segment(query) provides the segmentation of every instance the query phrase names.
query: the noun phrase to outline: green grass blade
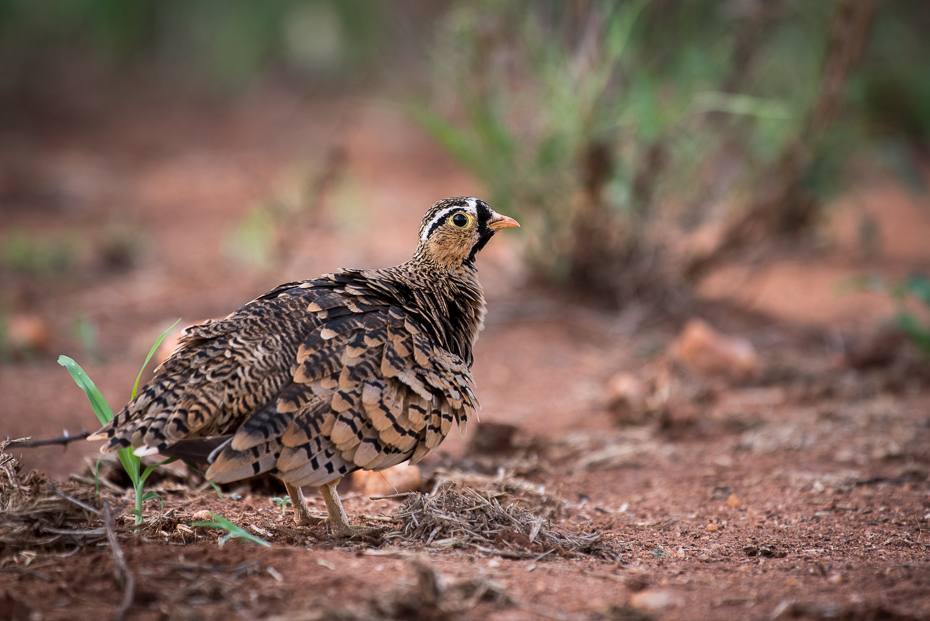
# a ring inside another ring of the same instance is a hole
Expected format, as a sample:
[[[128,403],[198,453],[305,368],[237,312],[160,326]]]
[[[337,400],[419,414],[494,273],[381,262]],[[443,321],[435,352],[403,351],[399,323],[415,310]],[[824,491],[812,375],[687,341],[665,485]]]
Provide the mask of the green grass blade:
[[[219,499],[223,499],[224,497],[220,489],[217,484],[210,480],[206,478],[205,472],[196,466],[193,462],[185,461],[185,464],[190,468],[201,475],[210,485],[218,495]]]
[[[99,466],[104,457],[101,456],[96,460],[94,469],[94,473],[95,493],[99,495]]]
[[[152,472],[158,467],[163,465],[177,461],[177,458],[170,458],[165,460],[149,466],[144,470],[140,478],[142,484],[144,483]]]
[[[266,547],[271,547],[270,543],[253,535],[224,517],[215,513],[211,513],[211,517],[215,520],[211,522],[200,522],[190,523],[190,526],[195,526],[220,529],[225,530],[228,534],[220,540],[220,547],[230,538],[240,538],[248,540]]]
[[[131,399],[135,399],[137,395],[138,387],[142,374],[147,365],[167,334],[182,320],[180,318],[160,335],[150,350],[135,381],[131,395]]]
[[[907,292],[919,299],[925,306],[930,306],[930,280],[925,276],[918,274],[909,276],[904,283]]]
[[[117,455],[124,469],[131,480],[133,487],[138,487],[139,472],[141,461],[141,459],[133,454],[133,449],[131,448],[117,450]]]
[[[69,372],[77,385],[84,390],[93,409],[101,424],[105,424],[110,421],[113,417],[112,411],[99,391],[94,384],[83,370],[74,360],[67,356],[61,355],[58,360],[58,363],[66,368]]]

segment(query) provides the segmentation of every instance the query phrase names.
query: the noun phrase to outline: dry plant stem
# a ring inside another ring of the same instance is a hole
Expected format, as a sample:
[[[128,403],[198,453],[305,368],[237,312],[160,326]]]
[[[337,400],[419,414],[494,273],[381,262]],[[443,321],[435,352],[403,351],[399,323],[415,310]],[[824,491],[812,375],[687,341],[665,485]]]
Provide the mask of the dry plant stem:
[[[224,566],[209,564],[200,565],[179,563],[168,563],[167,567],[183,571],[191,571],[215,573],[231,573],[237,576],[247,570],[260,564],[260,560],[254,560],[233,566]]]
[[[329,149],[323,168],[313,177],[306,190],[306,200],[310,207],[307,211],[316,213],[325,200],[327,195],[346,168],[347,159],[345,150],[338,146],[334,146]],[[304,231],[306,223],[301,221],[302,213],[288,218],[280,223],[278,237],[278,259],[274,268],[287,264],[291,259]]]
[[[58,489],[54,484],[51,484],[51,488],[57,495],[66,500],[73,503],[78,506],[88,511],[97,515],[101,515],[100,511],[90,505],[65,494]]]
[[[302,492],[301,488],[285,481],[285,486],[292,503],[295,524],[299,526],[310,526],[320,524],[323,520],[310,514],[310,511]]]
[[[124,589],[124,596],[117,613],[117,620],[121,621],[126,618],[126,614],[133,603],[134,597],[135,581],[126,561],[114,530],[112,516],[108,503],[104,499],[103,504],[104,518],[107,538],[114,558],[116,579]]]
[[[30,448],[53,445],[62,445],[66,447],[70,443],[72,442],[86,439],[90,434],[90,432],[84,429],[80,434],[74,435],[66,434],[60,437],[51,439],[30,441],[17,442],[19,447],[24,448]]]
[[[803,178],[814,152],[826,137],[840,110],[845,87],[854,67],[858,64],[865,46],[875,7],[874,0],[837,0],[821,74],[820,92],[799,134],[788,142],[777,161],[761,177],[763,181],[755,199],[743,215],[728,226],[719,245],[710,254],[696,258],[686,268],[686,278],[694,282],[752,240],[771,232],[796,232],[812,221],[816,202],[804,194],[802,186]]]

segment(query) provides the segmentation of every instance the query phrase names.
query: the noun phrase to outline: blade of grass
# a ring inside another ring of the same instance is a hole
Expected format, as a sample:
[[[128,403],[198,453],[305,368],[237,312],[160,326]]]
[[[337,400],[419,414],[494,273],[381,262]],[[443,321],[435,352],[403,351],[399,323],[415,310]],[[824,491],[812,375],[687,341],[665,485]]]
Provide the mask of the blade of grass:
[[[147,365],[167,334],[182,320],[180,318],[160,335],[150,350],[135,381],[131,395],[131,399],[135,399],[137,395],[138,387],[142,374]]]
[[[185,464],[191,469],[203,476],[204,478],[216,492],[220,500],[224,498],[224,497],[220,489],[217,484],[210,480],[206,478],[206,474],[192,462],[188,461],[185,461]]]
[[[149,466],[145,469],[140,477],[140,485],[144,483],[149,476],[157,467],[171,463],[177,461],[177,458],[170,458],[165,460]]]
[[[255,536],[224,517],[214,513],[210,514],[214,521],[210,522],[206,521],[200,522],[190,523],[190,526],[197,526],[225,530],[228,534],[219,540],[219,544],[221,548],[226,541],[232,538],[242,538],[259,544],[266,547],[271,547],[270,543]]]
[[[112,411],[103,397],[92,381],[78,364],[74,360],[67,356],[61,355],[58,360],[58,363],[67,369],[78,386],[85,391],[91,406],[102,425],[108,423],[113,417]]]
[[[106,424],[114,417],[111,409],[93,382],[82,368],[74,360],[67,356],[61,355],[58,362],[67,369],[75,382],[86,394],[93,410],[101,424]],[[140,460],[132,454],[130,449],[123,449],[116,452],[120,461],[135,487],[138,481]]]

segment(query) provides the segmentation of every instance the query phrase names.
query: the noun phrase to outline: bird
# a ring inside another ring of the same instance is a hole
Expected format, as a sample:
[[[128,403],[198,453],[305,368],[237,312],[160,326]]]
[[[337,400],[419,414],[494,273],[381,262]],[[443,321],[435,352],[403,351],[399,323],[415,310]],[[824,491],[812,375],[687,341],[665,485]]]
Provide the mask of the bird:
[[[475,197],[454,197],[435,202],[423,217],[413,258],[399,265],[380,269],[344,269],[315,279],[283,283],[225,317],[186,328],[177,346],[135,398],[88,440],[105,440],[101,453],[132,448],[135,454],[172,456],[210,464],[205,476],[215,483],[228,483],[271,471],[284,481],[298,525],[316,524],[300,488],[317,486],[327,506],[329,530],[336,536],[349,538],[362,530],[350,525],[335,488],[343,476],[359,469],[380,471],[404,462],[416,463],[445,439],[455,421],[464,436],[469,416],[479,407],[472,373],[473,349],[484,323],[487,305],[477,276],[476,257],[496,232],[521,225]]]

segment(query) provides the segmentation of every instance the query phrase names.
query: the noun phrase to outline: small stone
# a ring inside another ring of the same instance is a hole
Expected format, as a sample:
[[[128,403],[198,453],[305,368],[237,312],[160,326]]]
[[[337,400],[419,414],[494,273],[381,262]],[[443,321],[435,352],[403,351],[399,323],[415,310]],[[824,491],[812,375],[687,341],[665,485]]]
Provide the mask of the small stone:
[[[630,599],[630,606],[643,610],[659,610],[671,607],[678,607],[683,605],[683,600],[680,595],[674,591],[667,589],[647,589],[634,594]]]
[[[844,581],[843,575],[841,573],[835,572],[830,574],[829,574],[827,578],[827,582],[833,585],[841,585]]]
[[[711,524],[707,525],[706,530],[710,532],[713,532],[718,530],[718,526],[715,524]]]
[[[31,314],[15,314],[8,319],[6,329],[6,342],[12,352],[18,354],[41,353],[47,351],[50,340],[50,331],[48,325],[42,318]]]
[[[759,358],[752,344],[746,339],[727,336],[700,319],[692,319],[683,328],[673,348],[674,355],[699,375],[708,377],[723,376],[735,381],[741,381],[749,378],[757,373],[759,366]]]
[[[647,393],[645,383],[632,373],[621,371],[612,376],[607,382],[605,386],[607,403],[607,407],[614,421],[621,425],[637,425],[645,422],[647,409],[646,404]]]
[[[740,506],[741,502],[737,495],[731,493],[727,499],[727,505],[732,508],[736,508]]]
[[[380,472],[359,470],[352,474],[352,489],[359,492],[365,496],[385,496],[419,490],[422,485],[421,471],[418,466],[404,463]]]
[[[210,511],[206,510],[200,510],[191,516],[192,521],[209,521],[213,519]]]

